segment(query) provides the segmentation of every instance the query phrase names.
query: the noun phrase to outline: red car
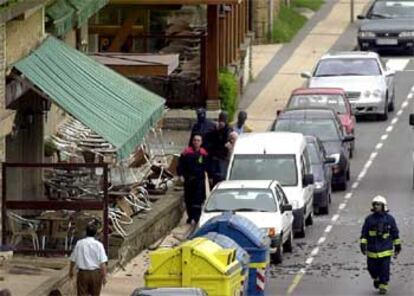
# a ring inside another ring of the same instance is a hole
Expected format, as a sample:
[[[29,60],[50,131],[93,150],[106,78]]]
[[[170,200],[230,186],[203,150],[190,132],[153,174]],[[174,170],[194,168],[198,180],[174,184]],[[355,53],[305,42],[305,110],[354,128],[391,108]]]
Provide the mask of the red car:
[[[354,135],[354,133],[356,122],[355,117],[352,113],[352,109],[343,89],[339,88],[300,88],[293,91],[286,107],[288,109],[300,107],[301,108],[309,106],[310,107],[326,107],[334,109],[338,115],[344,128],[346,134],[350,135]],[[351,158],[354,150],[354,141],[351,144]]]

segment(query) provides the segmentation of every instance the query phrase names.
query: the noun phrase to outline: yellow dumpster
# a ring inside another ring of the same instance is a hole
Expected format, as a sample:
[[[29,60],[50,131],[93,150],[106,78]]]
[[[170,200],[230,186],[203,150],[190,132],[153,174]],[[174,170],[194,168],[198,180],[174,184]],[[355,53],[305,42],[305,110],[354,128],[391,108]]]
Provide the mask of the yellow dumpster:
[[[145,276],[146,286],[150,288],[173,287],[189,287],[200,288],[207,292],[208,296],[235,296],[241,295],[242,291],[241,281],[242,273],[242,267],[236,258],[236,251],[233,249],[224,249],[215,243],[205,238],[200,237],[186,242],[179,246],[174,248],[164,248],[150,253],[150,267]]]

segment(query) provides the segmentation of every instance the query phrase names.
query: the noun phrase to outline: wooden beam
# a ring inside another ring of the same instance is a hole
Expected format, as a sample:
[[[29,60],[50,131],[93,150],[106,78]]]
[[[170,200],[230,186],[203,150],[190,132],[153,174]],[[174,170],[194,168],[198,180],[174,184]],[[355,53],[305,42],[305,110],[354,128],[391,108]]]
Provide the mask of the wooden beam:
[[[225,67],[225,55],[226,51],[225,32],[225,15],[221,14],[219,17],[219,68],[221,69]]]
[[[207,10],[207,27],[208,32],[207,41],[206,66],[206,70],[207,86],[207,108],[211,104],[217,105],[213,107],[220,107],[219,98],[218,71],[219,71],[218,56],[218,38],[219,34],[218,30],[219,26],[218,25],[219,20],[218,13],[219,15],[219,10],[217,5],[208,5]],[[210,101],[216,101],[215,103]]]
[[[92,24],[94,25],[89,25],[89,34],[97,34],[102,36],[106,36],[111,37],[109,36],[114,36],[118,33],[121,28],[121,26],[117,25],[100,25]],[[135,36],[141,35],[145,32],[143,26],[138,25],[131,27],[130,35]]]
[[[133,27],[136,23],[140,15],[141,11],[138,9],[132,9],[129,13],[128,17],[122,25],[114,39],[112,41],[110,46],[108,50],[110,52],[119,52],[122,46],[125,42],[127,38],[131,33],[131,31]]]
[[[236,6],[232,5],[230,15],[231,28],[230,39],[231,50],[230,63],[233,63],[235,59],[235,20],[235,7]]]

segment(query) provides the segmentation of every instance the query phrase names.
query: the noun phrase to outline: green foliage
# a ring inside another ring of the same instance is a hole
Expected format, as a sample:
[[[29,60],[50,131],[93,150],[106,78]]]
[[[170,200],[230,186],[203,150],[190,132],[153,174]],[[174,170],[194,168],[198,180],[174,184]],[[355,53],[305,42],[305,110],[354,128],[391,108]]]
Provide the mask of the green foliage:
[[[219,72],[219,96],[221,103],[221,108],[227,112],[229,116],[229,120],[232,121],[236,112],[237,108],[238,100],[237,102],[238,96],[238,84],[235,75],[230,72],[225,70]]]
[[[44,143],[44,155],[47,157],[49,157],[52,156],[55,152],[59,151],[58,150],[55,144],[49,139],[46,139]]]
[[[292,7],[287,7],[282,5],[280,10],[279,15],[275,20],[273,24],[273,29],[271,42],[276,43],[283,43],[290,42],[291,40],[302,27],[306,23],[307,19],[299,13]],[[310,0],[308,1],[314,1]]]
[[[314,11],[316,11],[320,9],[320,7],[326,2],[323,0],[292,0],[291,5],[294,7],[299,7],[308,8]]]

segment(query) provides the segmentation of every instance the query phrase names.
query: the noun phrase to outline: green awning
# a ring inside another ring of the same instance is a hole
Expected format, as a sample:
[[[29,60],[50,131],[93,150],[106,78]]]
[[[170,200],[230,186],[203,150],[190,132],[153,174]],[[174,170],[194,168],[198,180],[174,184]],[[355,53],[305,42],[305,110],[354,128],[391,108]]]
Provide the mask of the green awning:
[[[118,157],[122,159],[127,157],[133,152],[137,145],[141,144],[144,137],[155,124],[161,119],[164,109],[164,99],[120,75],[53,37],[48,37],[37,50],[18,62],[13,66],[18,70],[28,79],[51,98],[56,104],[103,137],[118,149]]]
[[[48,19],[47,28],[49,32],[56,36],[61,36],[76,27],[79,28],[84,24],[88,22],[89,18],[95,14],[106,5],[108,4],[109,0],[56,0],[46,7],[46,15]]]
[[[73,15],[74,17],[75,9],[65,0],[56,0],[48,6],[47,5],[45,12],[47,19],[47,31],[56,36],[61,36],[73,29],[74,25],[74,20]]]
[[[95,14],[107,4],[108,4],[109,0],[66,0],[76,9],[77,25],[78,28],[87,22],[89,18]]]

